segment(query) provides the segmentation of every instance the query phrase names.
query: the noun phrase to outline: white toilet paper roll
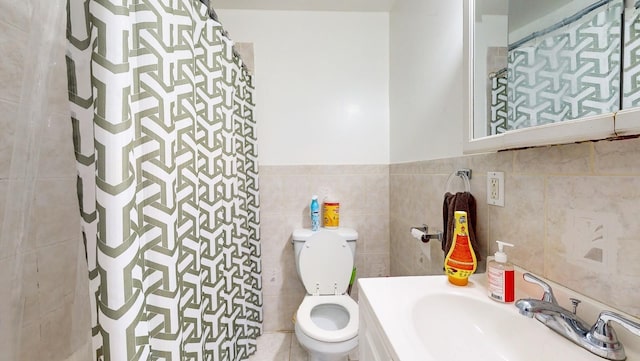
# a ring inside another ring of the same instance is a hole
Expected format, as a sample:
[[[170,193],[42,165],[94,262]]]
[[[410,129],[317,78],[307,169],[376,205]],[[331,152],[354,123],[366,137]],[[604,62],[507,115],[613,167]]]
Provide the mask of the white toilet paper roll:
[[[411,231],[411,235],[415,238],[419,240],[422,240],[422,237],[426,235],[426,233],[416,228],[412,228]]]

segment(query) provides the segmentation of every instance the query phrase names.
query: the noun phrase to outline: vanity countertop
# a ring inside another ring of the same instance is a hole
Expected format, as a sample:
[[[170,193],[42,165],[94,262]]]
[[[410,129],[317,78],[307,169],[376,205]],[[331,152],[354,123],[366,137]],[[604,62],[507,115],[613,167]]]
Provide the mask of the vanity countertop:
[[[361,308],[366,308],[380,326],[386,338],[394,361],[455,361],[459,360],[552,361],[578,360],[585,361],[603,361],[604,359],[591,353],[559,335],[535,319],[520,315],[513,303],[505,304],[493,301],[487,295],[486,274],[476,274],[471,277],[468,286],[461,287],[450,284],[445,276],[426,276],[369,278],[359,279],[359,293]],[[577,314],[589,324],[594,322],[600,310],[612,309],[606,306],[553,283],[549,282],[559,302],[563,307],[571,309],[569,297],[576,297],[582,300]],[[640,361],[640,339],[623,328],[613,324],[625,348],[628,361]],[[538,286],[522,281],[522,270],[518,270],[516,276],[516,299],[531,297],[540,298],[542,293]]]

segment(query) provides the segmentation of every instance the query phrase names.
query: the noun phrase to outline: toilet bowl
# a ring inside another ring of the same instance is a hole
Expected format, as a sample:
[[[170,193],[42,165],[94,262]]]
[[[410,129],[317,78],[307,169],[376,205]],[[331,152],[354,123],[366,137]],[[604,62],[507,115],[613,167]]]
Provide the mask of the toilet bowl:
[[[347,355],[358,346],[358,304],[346,294],[341,296],[306,296],[296,313],[295,333],[299,343],[309,352],[310,361],[329,361],[346,360]]]
[[[358,305],[346,292],[350,280],[354,262],[356,231],[349,229],[338,229],[322,229],[316,232],[308,230],[296,230],[292,236],[298,273],[305,287],[307,294],[298,308],[295,318],[295,333],[300,345],[309,352],[310,361],[345,361],[349,353],[358,346]]]

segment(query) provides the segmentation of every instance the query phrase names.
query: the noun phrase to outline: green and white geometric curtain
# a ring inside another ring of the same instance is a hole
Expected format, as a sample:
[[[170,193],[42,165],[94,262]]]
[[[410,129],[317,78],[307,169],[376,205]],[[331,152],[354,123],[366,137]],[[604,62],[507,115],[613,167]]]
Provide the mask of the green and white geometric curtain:
[[[507,131],[508,124],[507,113],[507,104],[508,100],[507,93],[507,77],[506,73],[501,74],[490,78],[489,105],[489,119],[487,133],[489,135],[501,134]]]
[[[619,100],[620,88],[619,80],[620,70],[621,44],[620,39],[621,27],[622,1],[616,0],[589,13],[579,20],[553,32],[519,47],[509,50],[508,59],[508,129],[512,130],[616,111],[620,108]]]
[[[262,312],[257,147],[252,78],[242,66],[220,24],[208,17],[207,6],[196,0],[68,0],[67,55],[69,90],[78,173],[78,190],[89,270],[95,359],[115,361],[145,360],[243,360],[255,352],[256,338],[262,331]]]
[[[632,14],[625,16],[626,20],[624,30],[625,28],[624,60],[623,83],[623,108],[626,109],[640,106],[640,8],[640,1],[635,1],[635,5],[632,10],[628,8],[624,10]]]

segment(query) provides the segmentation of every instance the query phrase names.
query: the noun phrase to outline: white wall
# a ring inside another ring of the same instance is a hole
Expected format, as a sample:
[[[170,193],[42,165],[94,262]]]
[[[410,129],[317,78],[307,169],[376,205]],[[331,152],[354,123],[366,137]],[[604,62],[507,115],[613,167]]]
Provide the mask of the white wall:
[[[398,0],[390,14],[390,145],[390,162],[393,163],[458,156],[462,154],[463,126],[463,25],[462,0]]]
[[[288,165],[389,164],[389,14],[381,12],[329,12],[242,10],[218,10],[219,18],[235,42],[253,42],[255,51],[256,113],[258,128],[260,165]]]

